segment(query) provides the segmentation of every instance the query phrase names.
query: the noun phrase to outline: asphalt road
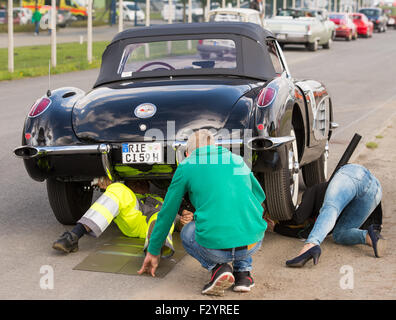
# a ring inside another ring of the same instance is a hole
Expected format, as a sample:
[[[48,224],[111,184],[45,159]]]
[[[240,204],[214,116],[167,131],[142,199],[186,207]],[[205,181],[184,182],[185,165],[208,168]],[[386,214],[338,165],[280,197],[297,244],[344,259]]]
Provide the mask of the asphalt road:
[[[2,175],[0,188],[0,299],[139,299],[142,295],[155,299],[158,280],[162,283],[167,279],[162,279],[80,271],[72,271],[73,267],[83,260],[88,254],[118,232],[115,227],[109,228],[100,240],[87,237],[80,242],[80,252],[66,256],[59,254],[51,249],[51,244],[66,228],[56,221],[51,211],[47,198],[45,184],[32,181],[28,176],[21,161],[13,157],[12,150],[20,144],[23,121],[32,103],[48,89],[48,77],[0,82],[0,143],[3,151],[0,155],[0,171]],[[335,41],[331,49],[309,52],[297,47],[284,49],[292,75],[296,78],[312,78],[325,82],[333,98],[335,120],[340,126],[334,135],[330,145],[330,169],[332,169],[355,132],[362,134],[365,142],[371,139],[389,118],[396,113],[396,65],[395,61],[396,43],[396,31],[390,30],[384,34],[374,34],[373,39],[361,39],[351,42]],[[53,76],[51,80],[51,88],[66,86],[76,86],[88,91],[97,77],[98,70],[85,71]],[[54,271],[54,288],[46,290],[40,289],[40,267],[50,265]],[[193,268],[186,272],[186,277],[195,272],[203,272],[197,263],[186,263]],[[172,299],[172,290],[177,290],[177,286],[172,286],[166,294],[167,299]],[[197,294],[191,298],[202,299],[201,295]],[[183,260],[192,258],[186,256]]]

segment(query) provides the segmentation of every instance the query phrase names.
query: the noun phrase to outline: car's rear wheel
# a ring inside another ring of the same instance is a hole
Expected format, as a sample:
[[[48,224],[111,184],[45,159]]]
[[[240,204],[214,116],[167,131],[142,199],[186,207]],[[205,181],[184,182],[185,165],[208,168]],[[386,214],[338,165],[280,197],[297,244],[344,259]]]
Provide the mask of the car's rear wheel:
[[[352,39],[352,35],[350,32],[346,38],[346,41],[351,41]]]
[[[321,183],[326,181],[328,177],[328,148],[326,148],[326,150],[322,155],[320,158],[313,162],[303,166],[302,169],[302,173],[305,185],[308,187],[310,187],[316,184]]]
[[[309,51],[317,51],[318,47],[318,41],[315,41],[311,43],[308,43],[307,47]]]
[[[200,55],[202,59],[209,59],[210,55],[210,53],[202,53],[201,51]]]
[[[57,220],[62,224],[69,225],[75,224],[89,208],[92,202],[93,190],[87,183],[77,182],[66,182],[60,181],[54,178],[47,178],[47,191],[49,202]]]
[[[270,217],[276,220],[288,220],[292,218],[298,199],[299,177],[299,169],[297,144],[296,141],[285,147],[288,165],[280,170],[263,174],[264,189],[266,196],[266,203]],[[295,136],[293,129],[290,134]]]
[[[322,45],[323,49],[330,49],[331,44],[332,40],[330,39],[329,38],[328,42]]]

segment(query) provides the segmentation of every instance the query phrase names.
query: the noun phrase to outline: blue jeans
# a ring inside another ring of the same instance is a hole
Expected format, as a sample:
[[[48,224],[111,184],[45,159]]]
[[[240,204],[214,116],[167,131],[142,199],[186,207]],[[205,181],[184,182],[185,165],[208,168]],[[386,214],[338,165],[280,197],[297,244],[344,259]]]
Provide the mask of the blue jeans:
[[[37,21],[35,23],[35,33],[39,34],[37,33],[39,33],[39,29],[40,23],[41,22]]]
[[[183,227],[181,234],[182,243],[187,253],[199,261],[203,267],[210,271],[218,264],[232,262],[233,268],[235,272],[250,271],[252,270],[252,256],[261,246],[262,240],[259,241],[254,247],[249,250],[245,249],[239,250],[232,249],[232,251],[226,251],[215,249],[210,249],[200,246],[195,240],[195,221],[192,221]]]
[[[329,232],[334,228],[333,233],[333,238],[336,243],[347,245],[362,244],[366,243],[367,230],[360,230],[359,228],[366,220],[379,203],[381,201],[382,191],[379,181],[365,168],[359,165],[353,164],[347,164],[339,169],[328,186],[325,196],[324,201],[314,226],[305,243],[320,245]]]

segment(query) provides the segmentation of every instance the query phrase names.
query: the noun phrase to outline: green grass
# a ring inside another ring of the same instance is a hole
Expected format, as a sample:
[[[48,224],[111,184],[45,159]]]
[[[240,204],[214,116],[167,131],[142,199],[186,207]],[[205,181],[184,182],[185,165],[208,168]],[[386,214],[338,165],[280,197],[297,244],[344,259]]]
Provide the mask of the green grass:
[[[381,135],[377,135],[376,138],[378,139],[382,139],[384,137]]]
[[[41,45],[39,46],[34,46],[16,47],[14,53],[14,73],[8,72],[8,53],[7,48],[0,48],[0,54],[0,81],[5,80],[9,80],[46,75],[48,74],[48,65],[51,58],[51,49],[50,45]],[[100,67],[102,54],[108,43],[107,41],[93,42],[93,61],[89,65],[87,61],[87,45],[85,41],[83,44],[75,43],[65,43],[57,45],[57,67],[51,67],[51,74],[56,74],[75,71],[91,69]]]
[[[376,149],[378,146],[378,144],[374,142],[367,142],[366,145],[367,148],[372,149]]]
[[[150,11],[150,20],[162,20],[162,17],[160,12]]]

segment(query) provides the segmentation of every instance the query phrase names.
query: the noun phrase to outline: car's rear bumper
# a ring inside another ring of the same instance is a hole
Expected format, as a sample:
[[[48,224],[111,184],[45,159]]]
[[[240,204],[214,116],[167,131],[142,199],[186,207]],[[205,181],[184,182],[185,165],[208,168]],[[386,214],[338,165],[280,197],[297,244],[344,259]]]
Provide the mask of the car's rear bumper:
[[[72,180],[88,181],[94,178],[106,175],[112,180],[128,178],[167,179],[172,177],[177,166],[185,157],[186,141],[174,141],[163,143],[164,151],[164,161],[160,163],[149,164],[145,163],[124,164],[122,160],[122,148],[121,143],[115,144],[99,144],[64,146],[22,146],[14,150],[14,154],[18,157],[24,159],[26,169],[31,177],[36,180],[42,181],[49,177],[55,177]],[[259,158],[265,158],[271,154],[267,167],[271,169],[279,169],[277,153],[278,148],[293,141],[294,137],[254,137],[245,142],[239,139],[217,141],[216,144],[226,147],[237,154],[246,157],[245,161],[253,163]]]
[[[305,33],[300,33],[282,32],[277,32],[279,33],[275,33],[276,38],[279,43],[288,44],[305,44],[310,42],[310,35],[309,35]]]
[[[358,27],[357,30],[358,34],[361,35],[367,35],[368,33],[368,27]]]
[[[351,32],[349,29],[338,29],[340,30],[336,30],[335,36],[337,37],[341,37],[346,38],[350,36]]]

